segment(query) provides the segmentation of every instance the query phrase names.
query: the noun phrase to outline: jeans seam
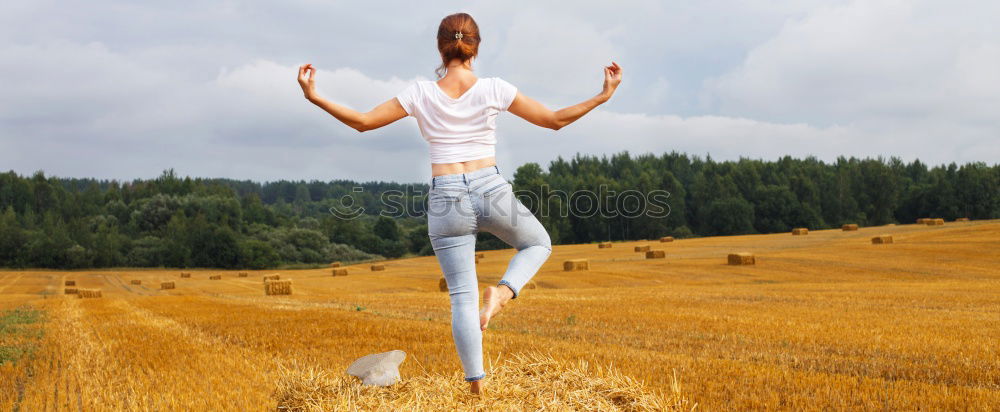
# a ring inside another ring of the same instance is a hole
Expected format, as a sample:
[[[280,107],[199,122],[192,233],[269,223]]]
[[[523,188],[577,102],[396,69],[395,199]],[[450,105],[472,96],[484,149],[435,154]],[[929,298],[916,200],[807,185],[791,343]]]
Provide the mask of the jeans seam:
[[[506,286],[512,291],[513,295],[511,299],[516,299],[518,295],[518,292],[513,285],[512,285],[506,280],[501,280],[498,284],[498,286]]]

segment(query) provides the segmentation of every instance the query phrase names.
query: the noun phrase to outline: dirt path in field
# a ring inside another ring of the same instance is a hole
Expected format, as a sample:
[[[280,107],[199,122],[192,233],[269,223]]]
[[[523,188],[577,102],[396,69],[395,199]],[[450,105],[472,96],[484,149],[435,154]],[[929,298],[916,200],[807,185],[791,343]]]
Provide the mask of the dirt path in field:
[[[279,360],[265,352],[254,351],[186,326],[171,319],[134,306],[126,299],[104,297],[99,299],[61,299],[50,303],[50,322],[43,350],[39,354],[32,379],[27,383],[18,408],[23,411],[62,410],[213,410],[221,406],[241,410],[273,410],[271,394]]]

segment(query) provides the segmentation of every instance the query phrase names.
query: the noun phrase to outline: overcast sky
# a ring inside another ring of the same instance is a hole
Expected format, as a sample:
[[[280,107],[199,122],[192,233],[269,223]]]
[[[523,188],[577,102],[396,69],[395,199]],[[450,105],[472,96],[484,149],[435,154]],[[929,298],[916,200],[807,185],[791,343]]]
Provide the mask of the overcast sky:
[[[500,76],[554,110],[587,99],[601,90],[603,66],[615,59],[624,69],[624,79],[613,100],[561,131],[543,130],[507,113],[498,122],[498,163],[506,176],[526,161],[545,165],[558,156],[679,151],[719,159],[797,157],[894,156],[933,164],[1000,160],[1000,1],[822,1],[800,0],[705,1],[574,1],[559,5],[536,1],[386,2],[275,1],[170,2],[36,0],[0,2],[0,169],[27,174],[43,169],[48,175],[126,179],[155,177],[170,167],[182,175],[262,180],[340,179],[422,182],[429,178],[428,149],[412,117],[375,131],[357,133],[304,100],[295,79],[297,65],[310,62],[319,68],[317,86],[325,97],[362,111],[391,98],[414,80],[432,79],[439,60],[434,36],[441,17],[464,10],[477,19],[483,38],[475,71],[481,77]]]

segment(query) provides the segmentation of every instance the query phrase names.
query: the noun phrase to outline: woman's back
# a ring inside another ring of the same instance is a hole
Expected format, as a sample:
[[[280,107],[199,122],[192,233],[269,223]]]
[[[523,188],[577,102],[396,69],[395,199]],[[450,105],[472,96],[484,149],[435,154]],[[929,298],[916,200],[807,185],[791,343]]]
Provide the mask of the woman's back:
[[[408,115],[416,118],[422,135],[430,144],[431,163],[454,163],[494,156],[496,140],[496,119],[500,112],[507,111],[517,94],[517,88],[508,82],[497,77],[478,78],[467,91],[456,97],[449,96],[435,81],[417,81],[402,91],[396,97]]]

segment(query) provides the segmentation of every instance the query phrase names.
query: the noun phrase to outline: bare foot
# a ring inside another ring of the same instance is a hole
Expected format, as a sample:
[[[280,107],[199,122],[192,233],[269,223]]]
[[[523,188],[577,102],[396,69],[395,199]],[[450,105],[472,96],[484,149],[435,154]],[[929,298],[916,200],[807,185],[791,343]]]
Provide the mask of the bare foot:
[[[477,395],[480,395],[482,391],[481,381],[472,381],[474,382],[470,382],[470,393]]]
[[[513,292],[505,286],[503,287],[491,286],[486,288],[483,294],[484,304],[480,314],[481,330],[485,331],[491,318],[500,312],[500,311],[513,296]]]

